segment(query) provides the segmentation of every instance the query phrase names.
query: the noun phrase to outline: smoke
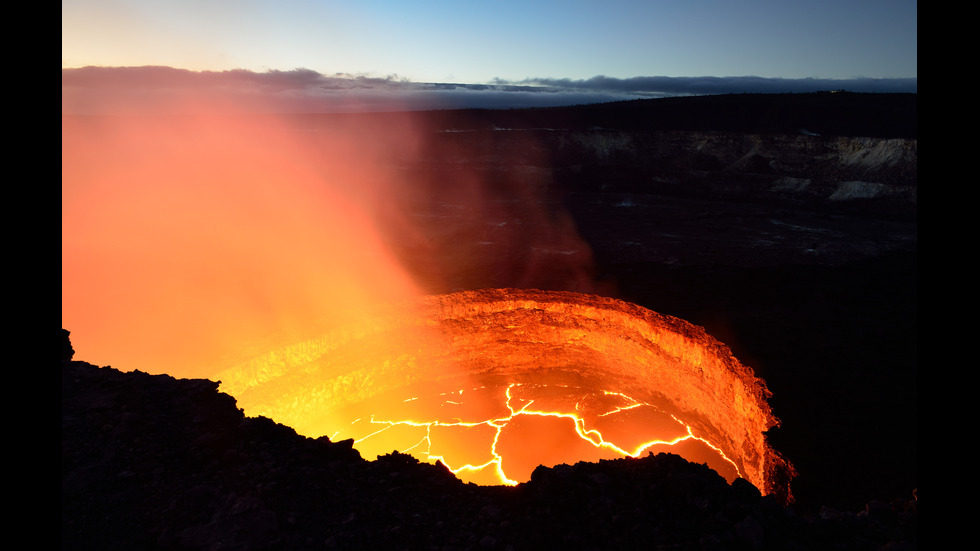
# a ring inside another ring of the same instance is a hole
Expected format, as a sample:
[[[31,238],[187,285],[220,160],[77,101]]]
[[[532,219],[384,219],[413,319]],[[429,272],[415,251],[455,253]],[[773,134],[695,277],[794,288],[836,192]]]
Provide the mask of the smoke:
[[[89,361],[152,372],[205,377],[224,364],[277,345],[306,336],[313,330],[376,302],[404,300],[418,293],[414,283],[389,253],[373,222],[369,201],[391,183],[380,162],[400,129],[387,128],[389,139],[378,142],[338,132],[313,139],[277,118],[243,114],[227,97],[219,105],[197,97],[192,103],[183,99],[151,114],[129,112],[99,117],[62,117],[62,292],[63,324],[77,337],[78,347]]]
[[[81,357],[102,365],[183,376],[206,377],[236,363],[321,334],[380,305],[404,301],[423,294],[470,288],[514,286],[591,292],[591,251],[549,190],[548,162],[533,142],[519,143],[503,152],[495,139],[460,145],[458,159],[494,159],[490,164],[449,163],[430,172],[413,169],[444,153],[438,132],[420,129],[416,114],[329,118],[275,114],[277,104],[264,99],[297,90],[289,83],[325,81],[307,71],[268,74],[257,80],[251,72],[204,76],[215,79],[205,87],[188,72],[156,68],[137,71],[148,78],[120,87],[115,71],[73,73],[63,83],[63,105],[94,107],[97,115],[62,115],[62,325],[71,330]],[[79,87],[102,93],[77,94]]]
[[[552,182],[547,150],[531,132],[485,129],[461,136],[433,129],[414,108],[456,107],[470,101],[512,101],[516,97],[585,97],[590,94],[716,93],[734,86],[848,88],[843,81],[776,81],[772,79],[595,78],[583,81],[533,79],[522,84],[464,85],[414,83],[392,76],[323,75],[310,70],[197,72],[162,67],[90,68],[62,71],[62,258],[63,326],[71,330],[80,353],[91,361],[151,372],[206,376],[234,362],[315,336],[373,304],[395,302],[426,294],[494,287],[540,288],[604,294],[592,273],[592,251],[579,235]],[[296,115],[326,106],[352,111],[390,110],[401,114],[345,116]]]

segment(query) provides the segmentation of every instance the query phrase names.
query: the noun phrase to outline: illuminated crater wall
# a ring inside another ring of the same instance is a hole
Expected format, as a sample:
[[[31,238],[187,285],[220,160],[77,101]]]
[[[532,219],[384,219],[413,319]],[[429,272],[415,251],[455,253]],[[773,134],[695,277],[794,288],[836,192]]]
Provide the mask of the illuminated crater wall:
[[[362,316],[360,321],[333,328],[322,336],[275,351],[219,374],[221,390],[234,396],[247,415],[269,417],[310,437],[328,436],[333,440],[352,438],[363,455],[400,450],[428,460],[442,460],[462,478],[481,483],[511,484],[526,480],[534,466],[670,451],[710,466],[730,480],[740,475],[765,492],[789,501],[792,467],[766,444],[765,432],[779,423],[767,403],[769,393],[765,385],[722,344],[693,324],[615,299],[569,292],[493,289],[423,297],[417,301]]]

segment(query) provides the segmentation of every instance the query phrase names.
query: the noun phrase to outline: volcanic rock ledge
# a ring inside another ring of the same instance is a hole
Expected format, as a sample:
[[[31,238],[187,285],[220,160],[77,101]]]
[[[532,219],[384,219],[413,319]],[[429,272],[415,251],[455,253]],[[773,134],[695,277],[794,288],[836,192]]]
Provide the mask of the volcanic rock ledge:
[[[62,396],[62,549],[286,550],[303,549],[608,549],[617,548],[682,549],[914,549],[917,541],[917,503],[913,496],[872,503],[858,513],[823,510],[816,516],[799,516],[740,478],[730,485],[712,470],[670,454],[536,469],[530,481],[515,487],[485,487],[462,483],[446,469],[394,452],[375,461],[364,461],[349,441],[306,438],[264,417],[246,418],[232,397],[217,391],[218,382],[114,370],[74,360],[67,330],[63,331]]]

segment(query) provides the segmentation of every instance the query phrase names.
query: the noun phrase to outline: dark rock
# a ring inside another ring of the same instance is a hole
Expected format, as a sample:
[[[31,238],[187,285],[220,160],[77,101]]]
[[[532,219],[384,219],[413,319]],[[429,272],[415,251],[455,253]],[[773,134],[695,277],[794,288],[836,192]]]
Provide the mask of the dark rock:
[[[738,540],[749,549],[760,550],[765,548],[765,537],[763,527],[756,519],[748,515],[745,519],[737,523],[734,528]]]
[[[875,524],[856,522],[858,514],[826,511],[818,517],[802,518],[762,496],[746,481],[729,485],[712,470],[669,454],[536,469],[531,481],[514,487],[482,487],[460,482],[444,469],[396,452],[370,462],[350,454],[350,444],[308,439],[265,418],[243,418],[230,398],[200,380],[181,380],[73,362],[63,365],[62,506],[64,548],[113,550],[153,547],[171,549],[297,549],[312,541],[339,548],[417,548],[443,548],[545,548],[566,540],[583,547],[667,545],[679,548],[724,548],[729,540],[747,549],[822,549],[826,543],[841,549],[863,549],[853,542],[915,542],[915,509],[906,507],[901,518],[887,502],[871,502],[865,513]],[[125,409],[133,419],[105,429]],[[217,449],[205,452],[196,449],[202,441],[212,442]]]
[[[69,336],[71,332],[66,329],[62,329],[62,362],[71,361],[74,355],[74,350],[71,344]]]

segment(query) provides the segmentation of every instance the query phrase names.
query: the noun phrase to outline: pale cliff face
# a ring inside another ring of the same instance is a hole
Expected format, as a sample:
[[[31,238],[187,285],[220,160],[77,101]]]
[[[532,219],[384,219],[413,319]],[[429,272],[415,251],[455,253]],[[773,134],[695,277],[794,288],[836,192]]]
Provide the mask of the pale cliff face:
[[[541,167],[551,170],[555,179],[572,183],[571,189],[591,191],[617,189],[639,193],[691,195],[692,191],[727,196],[823,206],[825,202],[859,197],[880,200],[883,208],[915,210],[917,181],[917,140],[905,138],[832,137],[798,134],[747,134],[724,132],[684,131],[570,130],[556,129],[498,130],[435,134],[422,160],[433,171],[440,163],[465,164],[482,167],[507,166]],[[863,188],[863,193],[849,193],[840,189]]]

